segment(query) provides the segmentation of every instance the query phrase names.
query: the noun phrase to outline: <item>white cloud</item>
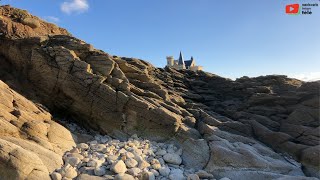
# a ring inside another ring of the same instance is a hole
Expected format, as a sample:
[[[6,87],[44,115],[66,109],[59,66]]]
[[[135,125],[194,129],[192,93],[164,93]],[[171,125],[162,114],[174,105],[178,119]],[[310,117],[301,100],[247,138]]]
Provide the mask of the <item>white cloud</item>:
[[[52,23],[57,23],[61,20],[60,19],[54,16],[47,16],[43,17],[44,20]]]
[[[303,73],[295,75],[290,76],[292,77],[300,80],[307,81],[315,81],[320,80],[320,72],[311,72],[307,73]]]
[[[89,5],[87,1],[88,0],[70,0],[63,2],[61,5],[61,11],[68,14],[75,13],[81,13],[87,11],[89,9]]]

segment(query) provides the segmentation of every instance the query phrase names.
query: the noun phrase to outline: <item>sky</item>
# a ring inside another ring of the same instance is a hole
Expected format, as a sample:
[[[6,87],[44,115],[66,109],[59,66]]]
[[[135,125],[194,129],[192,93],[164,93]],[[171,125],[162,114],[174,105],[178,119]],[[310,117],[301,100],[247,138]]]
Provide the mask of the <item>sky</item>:
[[[32,14],[65,28],[75,36],[112,55],[138,58],[148,61],[157,67],[164,67],[166,63],[166,56],[172,55],[177,58],[181,50],[186,60],[193,56],[197,64],[203,66],[205,71],[233,79],[245,76],[255,77],[260,75],[275,74],[282,74],[308,81],[320,79],[320,0],[203,0],[40,0],[2,0],[1,3],[28,10]],[[285,5],[296,3],[318,3],[319,7],[312,7],[312,15],[289,15],[285,13]]]

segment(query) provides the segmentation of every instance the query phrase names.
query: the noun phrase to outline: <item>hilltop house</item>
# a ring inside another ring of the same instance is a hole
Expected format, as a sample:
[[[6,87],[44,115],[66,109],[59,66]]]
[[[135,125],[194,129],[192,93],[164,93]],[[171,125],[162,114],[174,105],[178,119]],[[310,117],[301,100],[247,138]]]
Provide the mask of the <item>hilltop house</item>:
[[[170,67],[178,70],[185,69],[191,70],[194,71],[201,70],[204,68],[201,66],[196,66],[196,64],[194,59],[191,55],[191,59],[189,60],[184,60],[182,53],[181,51],[179,57],[179,59],[175,61],[173,56],[167,56],[167,67]]]

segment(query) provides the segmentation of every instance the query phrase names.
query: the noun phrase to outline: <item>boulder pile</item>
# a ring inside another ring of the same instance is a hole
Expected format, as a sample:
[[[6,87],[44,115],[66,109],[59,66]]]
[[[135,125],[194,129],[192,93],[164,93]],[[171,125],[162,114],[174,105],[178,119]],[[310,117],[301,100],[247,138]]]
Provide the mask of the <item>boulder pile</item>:
[[[140,179],[153,180],[157,179],[158,180],[182,180],[186,179],[190,180],[207,179],[214,179],[213,175],[203,170],[196,171],[195,169],[189,169],[184,166],[181,155],[183,150],[172,144],[158,143],[154,141],[144,140],[136,135],[131,136],[127,141],[123,142],[106,135],[105,136],[97,135],[94,140],[87,143],[81,143],[63,155],[64,163],[62,168],[58,169],[50,175],[53,180],[59,180],[68,178],[71,179],[76,178],[80,180],[91,179],[105,179],[128,180]]]

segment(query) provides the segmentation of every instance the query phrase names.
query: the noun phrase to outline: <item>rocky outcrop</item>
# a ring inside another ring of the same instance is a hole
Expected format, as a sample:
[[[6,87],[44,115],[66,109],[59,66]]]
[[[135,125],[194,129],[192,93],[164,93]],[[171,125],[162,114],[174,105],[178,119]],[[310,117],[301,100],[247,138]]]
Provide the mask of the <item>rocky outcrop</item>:
[[[32,15],[26,11],[24,10],[13,8],[9,6],[1,6],[0,11],[0,38],[4,38],[3,37],[16,39],[19,38],[36,37],[44,35],[53,34],[61,34],[70,35],[66,30],[55,25],[50,23],[45,22],[37,17]]]
[[[61,156],[68,150],[72,148],[75,144],[73,137],[69,131],[62,126],[53,121],[50,114],[43,108],[26,99],[22,96],[11,89],[4,83],[0,80],[0,153],[0,169],[1,178],[8,179],[39,179],[49,179],[48,173],[52,172],[63,164]]]
[[[52,113],[61,112],[70,116],[79,124],[85,127],[124,141],[133,134],[153,140],[170,142],[183,149],[182,160],[177,157],[166,157],[168,161],[181,161],[189,169],[201,170],[197,176],[205,178],[206,174],[200,172],[204,169],[218,178],[269,179],[301,178],[305,175],[319,177],[319,110],[319,82],[307,83],[298,80],[276,75],[253,78],[244,77],[234,81],[201,71],[195,72],[184,70],[179,71],[168,68],[163,69],[154,67],[149,63],[139,59],[112,56],[72,36],[65,30],[45,22],[23,11],[4,5],[0,10],[0,63],[0,79],[25,96],[46,106]],[[4,84],[2,90],[6,94],[0,110],[6,120],[1,122],[0,135],[5,136],[3,144],[9,147],[13,143],[38,156],[46,170],[40,173],[52,172],[52,168],[62,161],[57,160],[55,164],[46,162],[46,157],[55,157],[54,153],[60,155],[74,145],[71,134],[60,125],[51,120],[51,115],[39,105],[34,104],[26,99],[27,105],[17,106],[17,102],[7,97],[19,96]],[[76,177],[75,170],[69,163],[61,173],[66,177]],[[30,143],[45,148],[37,151]],[[177,177],[181,175],[180,171],[171,177]],[[81,175],[79,179],[88,177]],[[29,171],[23,177],[30,175]],[[25,98],[19,95],[20,100]],[[8,159],[7,155],[2,159]]]

